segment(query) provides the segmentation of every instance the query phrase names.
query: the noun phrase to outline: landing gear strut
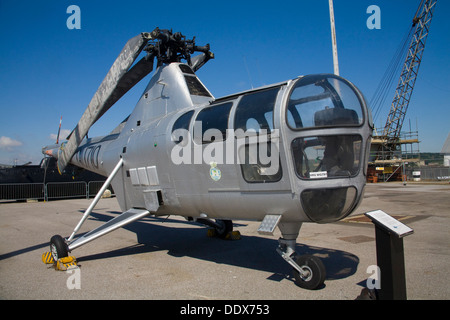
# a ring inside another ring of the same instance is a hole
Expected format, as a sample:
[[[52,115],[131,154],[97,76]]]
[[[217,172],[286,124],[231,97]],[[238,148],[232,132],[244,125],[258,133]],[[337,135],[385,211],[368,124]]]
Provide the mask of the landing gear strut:
[[[325,280],[326,272],[324,265],[320,259],[311,255],[298,255],[294,250],[291,244],[292,240],[285,240],[282,238],[279,239],[279,246],[276,251],[281,255],[283,259],[293,267],[293,274],[295,279],[295,283],[302,288],[310,290],[314,290],[320,288],[323,284]],[[295,247],[295,240],[294,245]]]
[[[314,290],[322,287],[326,276],[326,270],[321,260],[313,255],[298,255],[295,250],[296,240],[301,225],[284,225],[279,225],[281,231],[284,237],[279,239],[279,246],[276,251],[281,255],[281,257],[293,267],[293,274],[297,285],[302,288],[310,290]]]

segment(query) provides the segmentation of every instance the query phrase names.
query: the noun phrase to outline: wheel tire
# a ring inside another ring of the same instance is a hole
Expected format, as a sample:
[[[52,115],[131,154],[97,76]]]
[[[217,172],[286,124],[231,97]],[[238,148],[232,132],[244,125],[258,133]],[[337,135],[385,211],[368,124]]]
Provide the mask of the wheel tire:
[[[51,238],[50,243],[50,250],[55,261],[55,263],[58,259],[63,258],[68,256],[68,248],[64,238],[59,235],[55,235]]]
[[[325,280],[326,275],[326,271],[325,267],[320,259],[314,256],[310,255],[303,255],[299,256],[295,259],[297,264],[303,269],[307,270],[309,274],[305,277],[302,277],[299,272],[294,268],[293,272],[296,284],[302,288],[310,290],[314,290],[320,288],[323,284]]]
[[[233,224],[232,220],[216,220],[216,223],[220,224],[222,226],[219,228],[215,228],[217,237],[224,239],[229,233],[233,231]]]

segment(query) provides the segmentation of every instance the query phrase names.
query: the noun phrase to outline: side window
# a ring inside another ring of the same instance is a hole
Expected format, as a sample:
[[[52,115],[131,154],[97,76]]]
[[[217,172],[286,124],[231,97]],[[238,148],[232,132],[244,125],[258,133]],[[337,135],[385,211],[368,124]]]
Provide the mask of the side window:
[[[273,88],[267,90],[249,94],[243,96],[236,110],[234,129],[241,129],[245,132],[249,130],[259,132],[264,128],[268,132],[272,131],[274,127],[273,122],[273,112],[275,103],[279,88]]]
[[[191,95],[204,96],[209,97],[211,96],[207,90],[203,85],[197,78],[198,77],[194,76],[185,75],[185,80]]]
[[[180,64],[179,66],[180,70],[184,73],[184,77],[189,91],[191,95],[194,95],[211,97],[210,93],[208,91],[196,76],[194,72],[189,66],[184,64]]]
[[[172,139],[175,143],[179,143],[183,140],[183,136],[189,136],[187,135],[189,128],[189,124],[194,112],[193,110],[184,114],[177,119],[174,124],[172,130]],[[184,132],[180,131],[174,132],[179,129],[183,129],[186,131]]]
[[[241,164],[241,170],[244,180],[249,183],[259,183],[276,182],[282,179],[282,170],[281,168],[279,154],[277,146],[273,143],[269,142],[261,142],[257,144],[246,144],[239,149],[239,160]]]
[[[227,132],[229,115],[233,102],[223,104],[211,106],[201,110],[197,116],[194,127],[194,137],[198,136],[200,132],[195,132],[201,128],[201,135],[203,144],[212,142],[217,141],[222,141],[226,140],[226,136]]]
[[[242,97],[236,109],[234,127],[236,131],[241,129],[245,135],[237,138],[241,141],[238,144],[238,155],[241,166],[241,170],[244,180],[249,183],[257,183],[278,182],[282,177],[282,173],[279,156],[278,145],[274,140],[269,137],[263,139],[264,133],[269,134],[274,131],[274,125],[273,118],[275,102],[280,88],[279,87],[248,94]]]

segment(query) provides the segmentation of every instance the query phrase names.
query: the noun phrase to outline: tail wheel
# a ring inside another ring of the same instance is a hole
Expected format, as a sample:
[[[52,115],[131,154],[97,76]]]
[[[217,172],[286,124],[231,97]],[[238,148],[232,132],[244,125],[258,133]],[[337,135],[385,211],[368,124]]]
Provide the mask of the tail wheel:
[[[66,243],[64,239],[59,235],[56,235],[51,238],[50,243],[50,250],[52,254],[54,260],[56,261],[61,258],[67,257],[68,255],[68,248]]]
[[[296,257],[296,263],[305,273],[301,274],[294,268],[293,272],[296,284],[302,288],[310,290],[314,290],[320,288],[323,284],[325,280],[326,275],[326,271],[325,267],[320,259],[314,256],[310,255],[304,255]]]

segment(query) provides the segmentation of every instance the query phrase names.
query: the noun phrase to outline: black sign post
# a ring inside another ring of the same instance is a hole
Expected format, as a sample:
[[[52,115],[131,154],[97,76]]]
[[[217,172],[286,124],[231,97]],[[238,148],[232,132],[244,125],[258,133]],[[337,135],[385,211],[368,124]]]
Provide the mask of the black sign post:
[[[391,216],[380,210],[369,212],[364,214],[371,219],[375,226],[376,237],[377,264],[380,269],[380,289],[377,291],[379,300],[407,300],[404,256],[403,241],[404,237],[413,233],[413,229],[410,228]]]

